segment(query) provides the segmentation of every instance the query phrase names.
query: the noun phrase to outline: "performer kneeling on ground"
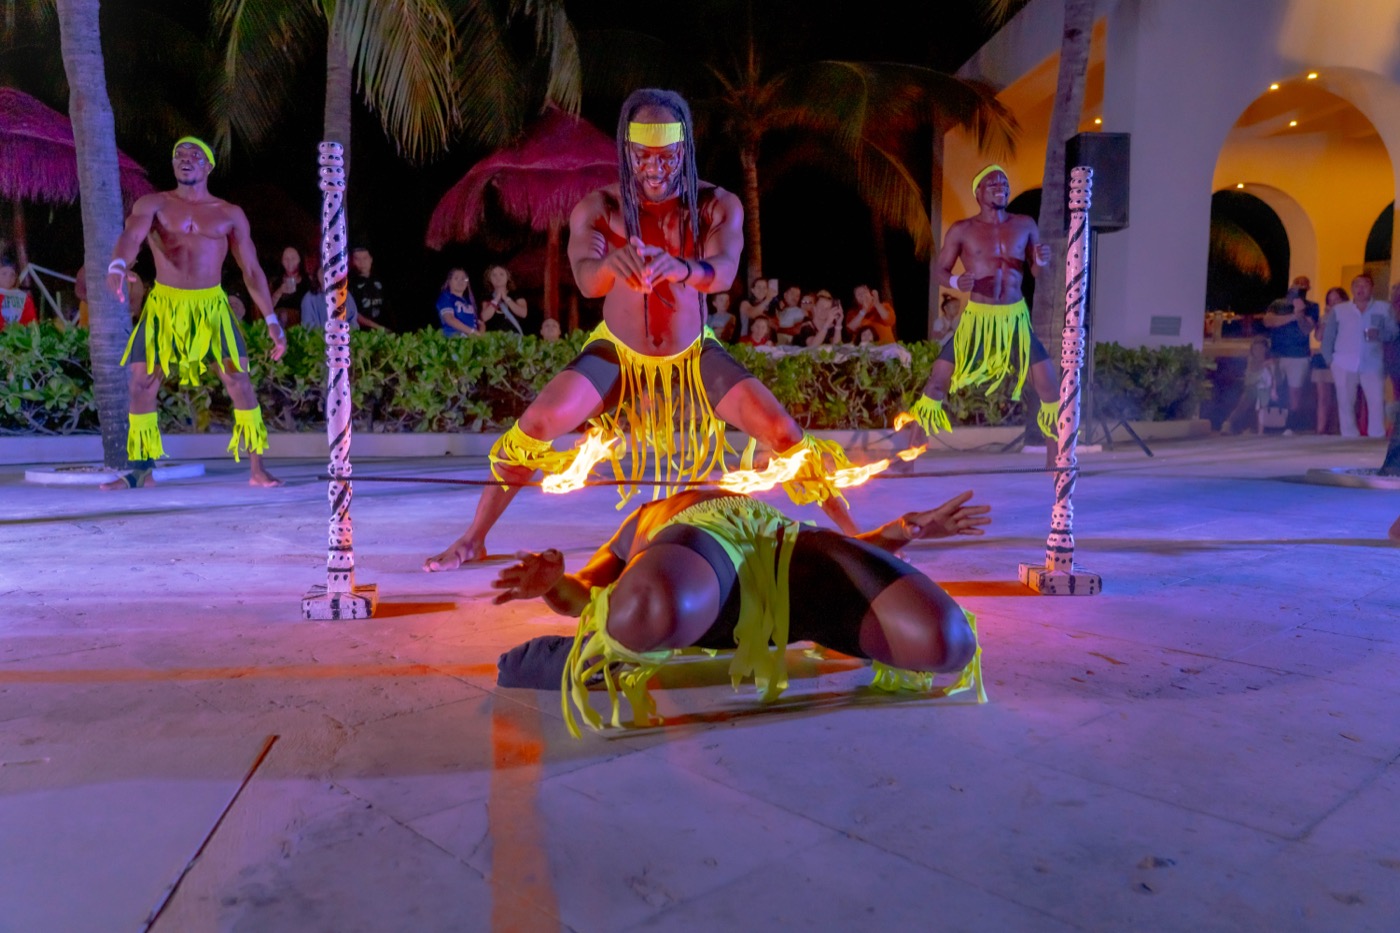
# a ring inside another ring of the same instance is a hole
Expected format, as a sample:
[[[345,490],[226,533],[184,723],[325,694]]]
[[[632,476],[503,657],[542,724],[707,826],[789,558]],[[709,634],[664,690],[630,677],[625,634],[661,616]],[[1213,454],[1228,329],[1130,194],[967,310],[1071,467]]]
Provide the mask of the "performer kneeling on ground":
[[[493,475],[507,484],[527,482],[537,470],[557,473],[570,465],[574,452],[553,450],[551,441],[591,419],[627,441],[617,451],[632,456],[631,480],[642,479],[650,458],[656,482],[701,479],[723,464],[725,422],[784,456],[807,451],[802,471],[784,487],[797,504],[817,502],[842,530],[856,531],[841,495],[827,479],[826,460],[836,469],[850,465],[839,445],[806,435],[768,389],[732,358],[706,328],[705,295],[727,291],[735,278],[743,246],[743,209],[737,196],[697,178],[689,105],[674,92],[643,88],[623,103],[617,134],[621,181],[587,195],[571,213],[568,253],[575,279],[584,297],[604,296],[603,322],[578,358],[548,383],[491,452]],[[520,487],[509,485],[485,487],[468,530],[446,550],[425,560],[425,571],[447,570],[485,556],[485,537]]]
[[[518,553],[519,562],[498,574],[496,603],[540,597],[557,613],[581,617],[576,637],[541,636],[501,656],[498,681],[503,687],[563,688],[563,709],[571,732],[579,735],[570,701],[588,726],[603,728],[602,718],[588,703],[588,681],[603,677],[613,702],[612,725],[620,726],[619,690],[627,697],[637,722],[650,723],[654,712],[646,682],[679,648],[734,650],[730,671],[734,684],[751,675],[765,700],[775,699],[786,686],[785,653],[789,642],[810,640],[840,652],[875,661],[875,687],[931,690],[933,672],[963,671],[957,683],[942,692],[976,689],[981,700],[979,648],[972,620],[936,583],[894,554],[909,541],[983,533],[991,506],[969,504],[970,490],[929,511],[909,513],[874,530],[851,537],[792,521],[770,506],[746,495],[696,489],[643,505],[628,516],[614,535],[577,574],[566,574],[561,552]]]
[[[164,455],[157,422],[157,397],[164,377],[178,369],[182,385],[195,385],[210,359],[233,403],[234,430],[229,449],[237,461],[241,447],[249,451],[251,485],[269,487],[283,485],[265,469],[262,454],[267,445],[266,429],[250,378],[245,340],[220,284],[224,260],[231,248],[252,300],[264,318],[274,343],[272,360],[280,359],[286,349],[286,337],[274,311],[267,283],[250,236],[248,220],[241,209],[209,194],[206,183],[215,163],[212,150],[199,139],[184,137],[173,146],[172,159],[177,189],[144,196],[137,201],[116,244],[108,272],[108,284],[120,299],[123,295],[128,266],[135,261],[143,239],[150,245],[156,266],[156,280],[120,363],[128,367],[130,399],[127,451],[131,472],[101,488],[118,489],[152,485],[154,461]]]
[[[1054,366],[1045,348],[1030,327],[1030,313],[1022,293],[1023,272],[1028,266],[1035,277],[1049,264],[1050,246],[1040,243],[1037,225],[1029,216],[1008,213],[1009,181],[1001,167],[991,164],[976,175],[971,186],[980,213],[952,224],[939,255],[937,277],[940,284],[972,294],[952,339],[945,343],[921,395],[911,411],[927,434],[952,429],[944,406],[948,394],[969,386],[994,386],[1015,373],[1014,399],[1019,400],[1028,372],[1041,403],[1037,422],[1048,443],[1048,463],[1053,466],[1057,445],[1058,394]],[[959,276],[952,271],[960,259],[965,271]]]

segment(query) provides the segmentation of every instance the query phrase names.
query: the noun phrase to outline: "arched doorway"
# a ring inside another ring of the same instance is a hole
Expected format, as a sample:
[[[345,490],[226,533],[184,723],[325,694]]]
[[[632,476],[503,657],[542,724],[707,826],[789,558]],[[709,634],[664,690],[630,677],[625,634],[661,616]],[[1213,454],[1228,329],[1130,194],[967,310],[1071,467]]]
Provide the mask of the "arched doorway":
[[[1253,315],[1263,310],[1270,301],[1283,295],[1288,286],[1291,253],[1289,233],[1280,215],[1264,200],[1244,190],[1227,190],[1214,193],[1211,205],[1211,235],[1207,274],[1206,310],[1231,312],[1241,315]],[[1248,334],[1247,323],[1241,330]]]

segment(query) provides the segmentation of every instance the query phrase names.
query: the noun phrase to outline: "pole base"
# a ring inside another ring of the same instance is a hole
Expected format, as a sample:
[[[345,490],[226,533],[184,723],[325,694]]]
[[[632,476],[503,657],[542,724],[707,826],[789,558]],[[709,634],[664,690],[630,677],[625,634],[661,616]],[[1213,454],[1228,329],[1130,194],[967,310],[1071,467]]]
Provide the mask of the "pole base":
[[[1054,596],[1075,596],[1098,595],[1102,590],[1102,581],[1099,575],[1085,571],[1076,565],[1071,572],[1047,570],[1043,564],[1031,564],[1021,563],[1019,567],[1018,577],[1021,582],[1041,595]]]
[[[353,586],[353,593],[328,593],[326,584],[316,584],[301,602],[303,618],[310,620],[339,620],[371,618],[377,608],[378,594],[377,584],[362,584]]]

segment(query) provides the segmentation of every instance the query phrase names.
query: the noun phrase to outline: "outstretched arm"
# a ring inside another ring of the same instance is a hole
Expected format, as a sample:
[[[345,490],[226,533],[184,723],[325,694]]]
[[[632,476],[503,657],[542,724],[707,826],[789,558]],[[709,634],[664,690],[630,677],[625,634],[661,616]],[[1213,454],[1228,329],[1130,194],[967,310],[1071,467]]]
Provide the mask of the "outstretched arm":
[[[502,570],[491,586],[502,591],[493,598],[493,603],[499,604],[518,599],[543,598],[552,610],[558,614],[578,617],[588,603],[594,587],[606,586],[617,580],[626,566],[625,554],[629,551],[636,526],[635,510],[610,540],[596,551],[587,564],[576,574],[566,574],[562,553],[553,548],[541,553],[517,552],[518,563]]]
[[[991,507],[987,505],[967,505],[974,493],[969,490],[930,510],[908,513],[873,530],[853,536],[894,554],[911,541],[948,537],[956,535],[984,535],[983,526],[989,524]]]

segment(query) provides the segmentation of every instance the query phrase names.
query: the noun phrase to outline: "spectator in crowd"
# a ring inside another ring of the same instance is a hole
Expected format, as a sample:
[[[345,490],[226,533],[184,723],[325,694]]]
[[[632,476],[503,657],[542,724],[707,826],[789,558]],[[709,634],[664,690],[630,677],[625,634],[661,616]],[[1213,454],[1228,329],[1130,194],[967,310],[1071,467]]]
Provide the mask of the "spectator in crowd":
[[[1280,388],[1279,366],[1270,354],[1270,339],[1260,335],[1252,341],[1247,362],[1240,398],[1222,426],[1222,434],[1240,433],[1250,427],[1262,435],[1264,427],[1262,413],[1276,402]]]
[[[437,302],[437,309],[443,333],[450,337],[460,337],[473,336],[484,332],[484,325],[477,316],[477,308],[466,271],[461,268],[453,268],[449,273]]]
[[[1392,398],[1400,402],[1400,342],[1393,339],[1386,342],[1383,347],[1383,354],[1384,370],[1392,385]],[[1400,281],[1391,286],[1389,295],[1390,313],[1393,322],[1400,324]]]
[[[854,343],[859,346],[875,345],[878,341],[877,334],[872,326],[864,326],[855,336]]]
[[[739,343],[754,346],[773,346],[772,333],[772,321],[769,317],[761,315],[751,319],[749,333],[740,339]]]
[[[1306,289],[1309,284],[1306,277],[1298,277],[1284,299],[1272,303],[1262,318],[1263,325],[1269,329],[1270,350],[1287,384],[1287,395],[1290,418],[1288,433],[1295,427],[1301,404],[1304,385],[1309,378],[1311,354],[1308,337],[1318,322],[1318,310],[1316,305],[1306,300]]]
[[[751,295],[740,304],[739,330],[741,337],[749,334],[753,322],[757,317],[771,316],[771,308],[777,296],[777,279],[767,280],[757,277],[751,284]]]
[[[1394,339],[1400,331],[1391,315],[1388,303],[1373,299],[1374,283],[1369,273],[1363,273],[1352,280],[1352,300],[1338,303],[1329,315],[1323,337],[1322,351],[1335,380],[1338,404],[1340,433],[1346,437],[1360,436],[1354,408],[1358,384],[1364,394],[1367,406],[1366,436],[1379,437],[1383,432],[1383,363],[1382,346],[1385,341]]]
[[[895,343],[895,313],[893,308],[888,302],[881,302],[879,292],[862,283],[854,289],[854,296],[857,306],[847,316],[845,325],[848,332],[855,334],[862,328],[868,326],[875,330],[880,344]]]
[[[310,329],[323,330],[328,318],[328,304],[324,291],[320,286],[319,276],[313,279],[313,285],[303,296],[300,311],[300,326]],[[351,330],[359,330],[362,323],[369,326],[382,329],[381,325],[375,323],[361,314],[354,295],[347,290],[346,301],[346,318]]]
[[[359,310],[360,321],[368,326],[380,326],[387,330],[384,309],[384,290],[381,280],[373,274],[373,257],[369,249],[363,246],[353,248],[350,255],[351,265],[349,289]]]
[[[829,291],[821,290],[814,297],[815,301],[811,319],[797,337],[797,344],[806,347],[813,347],[825,345],[837,345],[843,343],[842,330],[843,314],[840,304],[833,297]]]
[[[791,285],[783,292],[781,307],[774,313],[776,342],[780,345],[788,345],[794,343],[796,337],[802,329],[803,324],[808,320],[808,312],[801,306],[802,292],[798,286]]]
[[[299,323],[301,303],[303,297],[310,288],[303,270],[303,257],[299,250],[292,246],[286,246],[281,255],[281,275],[276,288],[272,291],[275,313],[285,330]]]
[[[1315,388],[1317,410],[1315,427],[1318,434],[1338,433],[1338,409],[1333,375],[1322,352],[1322,339],[1327,319],[1331,314],[1335,305],[1349,300],[1349,296],[1345,289],[1338,286],[1328,290],[1325,296],[1325,306],[1318,324],[1309,335],[1310,348],[1313,354],[1311,360],[1311,377]]]
[[[547,342],[558,342],[561,338],[561,327],[559,321],[553,318],[547,318],[541,323],[540,334],[541,339]]]
[[[730,307],[732,299],[728,292],[719,292],[710,296],[711,310],[706,323],[720,340],[726,343],[733,342],[737,323],[736,319],[730,311]]]
[[[945,345],[952,337],[956,329],[962,313],[962,304],[955,294],[944,294],[940,300],[938,312],[931,326],[931,338],[941,346]]]
[[[0,307],[0,331],[9,326],[34,323],[38,320],[37,310],[31,295],[26,291],[18,288],[18,271],[14,264],[8,260],[0,260],[0,299],[3,303]]]
[[[524,333],[522,322],[529,312],[526,300],[520,297],[511,297],[510,293],[515,290],[515,284],[508,270],[503,265],[490,265],[485,272],[485,280],[492,294],[481,306],[481,319],[487,331],[511,333],[521,337]]]

